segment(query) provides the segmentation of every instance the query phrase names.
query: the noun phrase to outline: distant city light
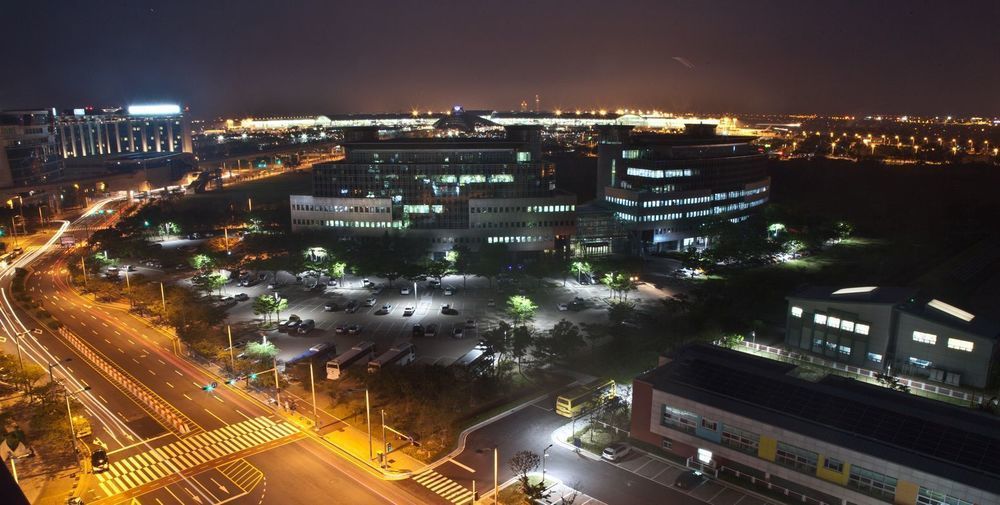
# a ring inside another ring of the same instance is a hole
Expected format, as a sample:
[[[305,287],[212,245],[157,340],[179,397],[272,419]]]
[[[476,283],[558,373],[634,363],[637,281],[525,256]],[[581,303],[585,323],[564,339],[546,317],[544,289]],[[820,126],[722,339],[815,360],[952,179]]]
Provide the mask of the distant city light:
[[[179,114],[181,111],[180,106],[176,104],[152,104],[148,105],[130,105],[127,110],[129,115],[164,115]]]

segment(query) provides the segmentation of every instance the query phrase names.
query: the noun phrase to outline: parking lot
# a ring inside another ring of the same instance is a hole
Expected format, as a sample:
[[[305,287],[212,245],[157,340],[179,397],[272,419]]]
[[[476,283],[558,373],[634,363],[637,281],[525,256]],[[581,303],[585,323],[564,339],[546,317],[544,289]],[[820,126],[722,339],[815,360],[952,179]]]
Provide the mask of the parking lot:
[[[703,501],[715,505],[765,505],[770,503],[754,496],[749,495],[739,490],[731,488],[711,479],[689,490],[681,490],[674,486],[678,476],[687,471],[673,464],[640,451],[632,451],[631,455],[616,465],[639,476],[662,485],[667,486]]]
[[[601,286],[585,286],[569,280],[564,287],[562,281],[547,281],[543,284],[530,280],[503,290],[483,278],[448,276],[443,279],[441,288],[431,289],[428,281],[412,282],[398,279],[390,288],[386,280],[371,278],[370,282],[381,287],[380,293],[365,287],[361,277],[347,276],[336,286],[325,286],[330,279],[322,275],[318,280],[314,277],[296,277],[286,272],[278,272],[276,283],[273,272],[259,272],[265,279],[252,286],[242,288],[232,281],[224,289],[225,295],[248,294],[249,300],[238,303],[228,310],[228,321],[236,327],[246,326],[245,322],[262,320],[262,316],[253,314],[252,301],[257,296],[276,292],[288,301],[288,308],[281,313],[282,321],[293,315],[315,321],[315,328],[306,334],[284,333],[274,330],[250,332],[252,336],[263,334],[280,349],[279,359],[288,360],[301,355],[319,342],[333,342],[339,354],[361,340],[374,341],[379,352],[398,342],[412,341],[416,348],[418,363],[448,365],[474,347],[479,342],[479,334],[496,324],[504,315],[507,297],[521,293],[532,299],[540,307],[533,321],[538,330],[546,330],[563,318],[578,324],[604,324],[607,320],[606,303],[601,299],[607,296],[607,289]],[[436,325],[435,336],[413,336],[413,327],[416,323],[426,328]],[[355,335],[336,333],[336,327],[358,324],[362,329]],[[355,313],[345,312],[344,307],[352,300],[361,304]],[[579,299],[573,310],[560,310],[558,306]],[[338,306],[335,311],[325,311],[324,306],[332,302]],[[445,303],[455,310],[443,315],[441,308]],[[462,338],[453,338],[454,328],[462,328]],[[416,309],[411,316],[403,316],[406,306]],[[370,308],[364,303],[370,296],[377,300]],[[444,287],[453,288],[453,294],[446,297]],[[391,306],[385,314],[380,310],[385,303]],[[641,303],[644,297],[640,291],[636,298]],[[409,294],[401,294],[401,288],[408,288]],[[648,295],[651,302],[659,293]]]

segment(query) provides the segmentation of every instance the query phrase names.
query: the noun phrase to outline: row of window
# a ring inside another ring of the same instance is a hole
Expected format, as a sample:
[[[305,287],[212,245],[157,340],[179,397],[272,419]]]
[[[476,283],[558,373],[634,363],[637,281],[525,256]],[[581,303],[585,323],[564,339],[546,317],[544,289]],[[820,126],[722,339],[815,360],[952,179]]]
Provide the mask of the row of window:
[[[862,335],[869,335],[870,329],[870,325],[865,323],[856,322],[817,312],[814,315],[814,323],[818,325],[824,325],[833,328],[838,328],[842,330],[856,333]],[[797,306],[791,306],[791,315],[797,318],[801,318],[804,312],[802,308]]]
[[[626,173],[630,176],[661,179],[663,178],[684,177],[689,177],[697,174],[697,171],[690,169],[669,169],[665,170],[661,169],[649,169],[628,167]]]
[[[571,220],[567,220],[563,221],[549,221],[527,222],[489,222],[471,223],[470,228],[475,229],[510,228],[529,228],[540,227],[563,226],[572,226],[576,223]]]
[[[323,205],[301,204],[291,204],[292,210],[319,212],[329,212],[370,213],[391,213],[390,207],[374,206],[366,206],[356,205],[352,206],[340,205]]]
[[[712,197],[708,196],[703,196],[699,197],[693,197],[672,199],[660,200],[652,200],[643,202],[642,206],[645,208],[649,208],[667,206],[684,205],[688,205],[706,203],[712,201]]]
[[[638,201],[618,197],[606,195],[605,200],[610,203],[628,207],[633,207],[638,205]],[[645,201],[643,206],[646,206],[645,203],[649,203]]]
[[[399,221],[354,221],[332,220],[296,219],[292,219],[293,224],[302,225],[322,226],[333,227],[364,228],[401,228],[403,224]]]
[[[949,337],[947,341],[947,348],[967,352],[972,352],[974,349],[974,342],[955,338],[951,338]],[[932,345],[936,345],[937,339],[937,335],[925,332],[914,330],[912,334],[912,340],[916,342]]]
[[[917,499],[916,501],[917,505],[974,505],[973,502],[964,500],[939,492],[921,486],[919,489]]]
[[[741,202],[725,206],[717,206],[712,208],[682,213],[677,213],[637,216],[633,214],[622,212],[615,212],[614,216],[621,221],[642,222],[654,222],[687,218],[695,218],[702,217],[714,214],[720,214],[730,212],[737,210],[745,210],[763,204],[767,200],[757,200],[752,202]],[[745,220],[747,216],[741,216],[732,222],[739,222]]]
[[[552,240],[552,237],[528,236],[501,236],[497,237],[488,237],[486,242],[491,244],[498,243],[516,243],[539,242]]]
[[[891,502],[895,495],[897,479],[893,477],[855,465],[851,465],[847,486],[868,495]],[[774,463],[814,476],[817,472],[819,457],[818,453],[783,442],[777,441]],[[661,424],[685,433],[695,434],[697,425],[706,430],[718,432],[720,422],[700,417],[695,413],[663,404],[661,415]],[[747,454],[758,456],[760,438],[759,434],[733,426],[722,424],[721,444]],[[838,473],[843,473],[845,463],[837,458],[824,457],[823,468]],[[953,505],[966,505],[957,502]],[[927,502],[935,505],[939,502]]]
[[[537,206],[525,206],[503,207],[470,207],[470,212],[474,214],[483,213],[501,213],[518,212],[541,213],[564,212],[575,212],[575,205],[539,205]]]

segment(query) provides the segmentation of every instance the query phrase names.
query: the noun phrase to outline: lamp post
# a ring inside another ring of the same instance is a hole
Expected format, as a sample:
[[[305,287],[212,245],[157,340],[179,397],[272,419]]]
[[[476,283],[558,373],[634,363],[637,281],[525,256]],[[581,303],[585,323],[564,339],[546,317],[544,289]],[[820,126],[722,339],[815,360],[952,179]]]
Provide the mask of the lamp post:
[[[277,409],[281,408],[280,398],[279,377],[276,361],[276,356],[273,360],[273,365],[275,384],[275,397],[276,401]]]
[[[498,448],[494,446],[494,505],[498,505]]]
[[[73,449],[75,454],[77,451],[76,434],[71,411],[70,397],[80,393],[91,389],[90,386],[86,386],[81,389],[71,393],[64,383],[65,397],[65,401],[67,410],[67,414],[71,432]],[[80,464],[78,457],[77,459],[77,464]]]
[[[313,410],[315,423],[314,424],[314,430],[317,431],[319,430],[319,420],[318,416],[315,390],[314,381],[314,375],[313,364],[312,360],[309,360],[309,364],[310,382],[312,398]]]
[[[227,324],[227,333],[229,348],[229,352],[231,360],[231,367],[234,377],[236,374],[235,360],[233,347],[231,331],[231,326]]]
[[[164,318],[166,318],[166,312],[165,293],[164,286],[162,282],[160,282],[161,299],[162,307],[164,315]],[[231,341],[230,344],[231,346]]]
[[[85,262],[85,258],[81,256],[81,266],[83,274],[85,288],[87,287],[87,283],[88,279]]]
[[[125,270],[125,276],[130,305],[131,308],[134,304],[134,301],[132,297],[132,295],[128,271],[128,267],[127,267],[123,270]]]
[[[545,483],[546,466],[546,461],[548,454],[548,450],[552,448],[554,444],[550,444],[543,449],[542,466],[542,484],[544,487]]]
[[[68,362],[72,360],[72,358],[66,358],[60,360],[55,363],[47,363],[48,373],[50,378],[50,382],[54,382],[53,368],[62,365],[62,363]]]
[[[370,409],[369,392],[367,388],[365,390],[366,414],[366,420],[368,433],[369,449],[369,460],[370,462],[373,456],[371,424],[370,413]]]
[[[387,442],[385,432],[385,422],[384,415],[385,417],[384,409],[380,409],[381,416],[382,432],[383,451],[382,452],[382,468],[386,468],[388,460]]]

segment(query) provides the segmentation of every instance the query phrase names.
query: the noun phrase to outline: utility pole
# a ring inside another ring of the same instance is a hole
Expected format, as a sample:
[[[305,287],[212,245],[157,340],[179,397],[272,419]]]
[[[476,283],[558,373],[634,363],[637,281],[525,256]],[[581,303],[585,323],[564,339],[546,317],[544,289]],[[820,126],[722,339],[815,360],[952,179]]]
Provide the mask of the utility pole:
[[[383,450],[382,454],[383,454],[382,468],[386,467],[388,463],[388,459],[387,442],[385,432],[384,409],[380,409],[381,416],[382,430]]]
[[[275,389],[276,387],[275,396],[278,410],[281,408],[280,397],[279,380],[279,376],[277,367],[276,362],[276,356],[273,360],[273,366],[275,382]]]
[[[128,294],[131,308],[134,304],[134,302],[132,296],[129,278],[128,269],[126,266],[125,271],[125,276]]]
[[[373,447],[371,425],[370,413],[370,409],[369,392],[367,388],[365,390],[366,414],[366,420],[368,433],[369,449],[369,460],[371,461],[373,457]],[[23,365],[22,368],[23,371]]]
[[[85,258],[81,256],[81,266],[83,274],[85,289],[87,286],[87,273],[85,263]]]
[[[14,239],[14,243],[15,247],[19,247],[17,237],[17,233],[15,221],[13,217],[11,217],[11,225],[12,235]]]
[[[496,446],[494,449],[494,505],[498,505],[498,449]]]
[[[161,300],[163,310],[164,314],[164,318],[166,318],[166,312],[165,295],[164,286],[162,282],[160,282]]]

